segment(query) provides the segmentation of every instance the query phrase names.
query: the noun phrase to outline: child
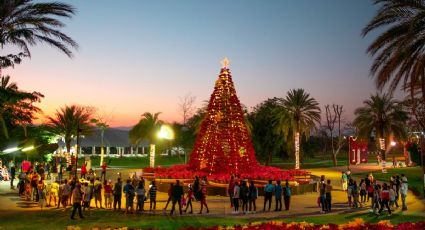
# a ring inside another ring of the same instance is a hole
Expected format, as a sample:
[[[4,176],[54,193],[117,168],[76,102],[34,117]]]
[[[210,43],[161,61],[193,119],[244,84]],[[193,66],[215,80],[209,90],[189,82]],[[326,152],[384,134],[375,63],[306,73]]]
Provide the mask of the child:
[[[232,213],[238,213],[239,211],[239,203],[240,191],[239,182],[236,181],[235,183],[233,196],[233,200],[234,212]]]

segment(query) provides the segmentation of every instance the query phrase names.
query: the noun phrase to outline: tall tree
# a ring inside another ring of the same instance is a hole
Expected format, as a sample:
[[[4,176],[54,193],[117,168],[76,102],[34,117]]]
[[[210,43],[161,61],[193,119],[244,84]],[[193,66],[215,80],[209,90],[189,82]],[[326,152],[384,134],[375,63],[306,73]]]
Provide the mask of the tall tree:
[[[344,142],[342,134],[341,123],[342,116],[343,110],[343,106],[341,105],[337,105],[333,104],[331,110],[330,105],[325,105],[326,123],[327,121],[326,126],[330,134],[331,142],[332,154],[332,158],[334,166],[337,166],[337,156],[339,152],[342,147]],[[338,134],[337,139],[336,148],[335,150],[334,129],[336,124],[337,126],[337,130]]]
[[[1,56],[2,66],[13,65],[13,63],[19,63],[22,56],[32,56],[28,47],[41,43],[45,43],[57,48],[71,58],[73,55],[71,48],[78,48],[78,44],[70,37],[60,30],[66,25],[60,21],[61,18],[71,18],[75,13],[74,7],[68,4],[55,2],[43,3],[35,3],[31,0],[5,0],[0,2],[0,44],[2,49],[6,45],[11,45],[19,47],[22,52],[16,55]]]
[[[316,128],[316,124],[319,124],[321,119],[320,115],[321,111],[318,102],[306,92],[302,89],[292,89],[287,94],[285,98],[281,100],[280,104],[281,106],[276,116],[277,124],[277,132],[281,133],[287,141],[289,137],[294,141],[295,157],[295,169],[300,169],[300,152],[301,136],[309,137],[310,131]]]
[[[408,114],[403,108],[401,103],[390,96],[390,94],[382,94],[384,95],[375,94],[363,102],[364,106],[356,109],[354,113],[356,117],[353,123],[358,130],[358,136],[365,138],[369,138],[374,132],[377,143],[375,144],[379,145],[379,140],[383,138],[387,140],[393,136],[399,140],[403,140],[407,137],[406,128],[406,123],[408,119]],[[385,162],[386,157],[385,150],[382,157]],[[385,147],[386,149],[389,147],[388,142]]]
[[[271,98],[255,106],[252,112],[249,114],[248,119],[252,126],[252,139],[256,154],[266,158],[265,165],[269,165],[272,161],[273,154],[276,154],[285,144],[281,136],[270,130],[273,130],[274,126],[273,120],[275,115],[275,111],[279,108],[279,98]]]
[[[69,106],[67,105],[61,108],[52,116],[47,117],[48,121],[47,126],[51,132],[61,136],[64,138],[65,144],[68,152],[70,152],[71,144],[72,139],[78,135],[78,129],[80,129],[80,134],[89,134],[93,131],[92,120],[93,115],[94,111],[93,108],[84,106],[77,105],[73,105]]]
[[[154,114],[153,114],[149,112],[145,112],[142,116],[138,123],[130,130],[129,135],[129,139],[131,143],[135,146],[137,146],[140,142],[144,140],[148,140],[150,144],[150,153],[154,150],[156,142],[156,136],[158,133],[162,124],[163,124],[163,121],[159,120],[160,111]]]
[[[35,113],[42,111],[33,103],[40,102],[42,97],[45,97],[41,93],[37,92],[27,92],[19,90],[17,84],[10,81],[10,76],[2,76],[0,79],[0,124],[2,128],[3,135],[8,139],[9,139],[8,125],[19,125],[23,127],[26,134],[26,126],[33,123],[32,122],[35,118]]]
[[[193,114],[195,111],[194,102],[195,104],[196,97],[189,93],[184,96],[185,97],[180,97],[179,109],[183,119],[182,118],[183,126],[185,126],[188,120]]]

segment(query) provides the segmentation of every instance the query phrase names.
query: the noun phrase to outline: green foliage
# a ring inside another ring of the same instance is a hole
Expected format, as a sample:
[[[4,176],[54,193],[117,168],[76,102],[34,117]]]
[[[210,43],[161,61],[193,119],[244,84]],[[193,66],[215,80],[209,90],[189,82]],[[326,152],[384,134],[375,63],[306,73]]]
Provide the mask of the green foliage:
[[[23,51],[23,55],[30,56],[29,46],[32,46],[38,43],[45,43],[57,48],[71,58],[73,54],[70,48],[77,48],[78,44],[71,38],[59,30],[65,26],[58,18],[70,18],[75,14],[75,9],[69,4],[55,2],[45,3],[34,3],[30,0],[20,0],[18,1],[0,1],[0,13],[1,17],[0,24],[0,43],[1,47],[8,45],[12,45],[16,46]],[[21,55],[6,56],[2,58],[2,67],[20,62]]]
[[[278,153],[282,153],[282,157],[288,157],[287,152],[284,151],[286,144],[285,140],[278,134],[274,130],[274,126],[273,121],[275,117],[275,113],[279,107],[279,98],[268,99],[254,107],[253,111],[248,115],[248,119],[252,126],[252,130],[251,132],[254,148],[258,157],[266,159],[266,164],[269,164],[272,160],[272,156],[276,156]]]
[[[353,123],[357,128],[359,136],[366,139],[370,137],[373,132],[375,133],[376,139],[381,138],[388,138],[392,135],[398,140],[404,140],[407,138],[406,123],[408,119],[408,114],[403,108],[401,103],[396,100],[394,100],[390,94],[382,94],[384,95],[375,94],[363,102],[364,106],[356,109],[355,112],[356,117]]]
[[[46,125],[49,131],[64,138],[68,153],[70,150],[70,146],[72,138],[76,137],[78,132],[83,135],[92,133],[93,127],[91,122],[94,111],[92,108],[83,106],[76,105],[72,105],[63,107],[56,111],[55,115],[47,117],[48,121]]]
[[[160,112],[154,114],[147,112],[142,115],[142,117],[138,123],[130,130],[129,135],[130,142],[134,145],[138,145],[141,141],[146,140],[147,140],[151,143],[155,143],[157,142],[156,137],[157,134],[160,129],[161,124],[163,123],[159,118]]]

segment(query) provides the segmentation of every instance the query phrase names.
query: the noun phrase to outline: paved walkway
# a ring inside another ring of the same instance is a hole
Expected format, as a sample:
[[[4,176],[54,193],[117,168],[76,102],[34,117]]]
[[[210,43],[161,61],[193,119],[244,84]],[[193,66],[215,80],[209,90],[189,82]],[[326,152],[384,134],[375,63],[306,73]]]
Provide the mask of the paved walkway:
[[[233,216],[237,218],[245,218],[249,217],[256,218],[265,218],[288,217],[296,216],[299,217],[305,216],[306,217],[319,215],[320,211],[317,204],[318,193],[307,193],[307,194],[292,196],[290,211],[274,212],[263,212],[263,197],[259,197],[257,201],[257,213],[246,215],[241,214],[235,215],[230,207],[230,202],[228,197],[216,196],[208,196],[207,199],[210,209],[210,213],[204,215],[220,217],[223,216]],[[331,179],[335,190],[332,194],[333,202],[333,210],[332,214],[340,213],[340,214],[353,212],[366,213],[368,209],[366,208],[353,210],[347,208],[347,202],[346,193],[341,190],[341,186],[340,177],[342,168],[322,168],[309,170],[315,175],[326,175],[326,177]],[[35,202],[23,201],[17,194],[17,190],[11,190],[8,182],[1,181],[0,184],[0,217],[2,212],[12,212],[39,211],[40,209]],[[425,216],[425,202],[419,199],[410,192],[408,193],[408,210],[405,214],[420,215]],[[163,214],[162,210],[165,206],[168,194],[159,192],[158,194],[157,211],[151,214]],[[351,168],[353,172],[366,172],[375,170],[372,165],[366,167],[362,166],[355,166]],[[199,202],[194,202],[194,213],[199,212],[200,208]],[[125,169],[121,170],[124,178],[131,170]],[[145,202],[145,209],[149,209],[149,202]],[[273,199],[271,210],[274,210],[275,204]],[[124,207],[125,202],[123,198],[122,205]],[[116,171],[110,175],[116,175]],[[94,207],[94,200],[91,205]],[[169,205],[168,211],[172,208]],[[395,211],[400,213],[400,210]]]

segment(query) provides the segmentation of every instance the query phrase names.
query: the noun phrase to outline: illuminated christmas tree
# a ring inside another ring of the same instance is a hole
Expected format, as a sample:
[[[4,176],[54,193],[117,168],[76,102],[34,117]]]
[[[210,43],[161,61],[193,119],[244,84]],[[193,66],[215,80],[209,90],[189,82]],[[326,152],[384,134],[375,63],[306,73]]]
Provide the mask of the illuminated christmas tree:
[[[197,136],[194,148],[191,154],[191,158],[189,162],[190,168],[207,172],[210,174],[217,173],[241,173],[248,172],[258,166],[255,156],[250,134],[245,123],[243,111],[238,98],[236,92],[228,66],[229,62],[226,57],[222,62],[223,66],[220,72],[218,79],[216,80],[215,87],[210,99],[205,117],[201,124],[200,130]]]

